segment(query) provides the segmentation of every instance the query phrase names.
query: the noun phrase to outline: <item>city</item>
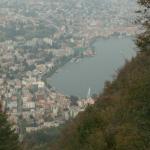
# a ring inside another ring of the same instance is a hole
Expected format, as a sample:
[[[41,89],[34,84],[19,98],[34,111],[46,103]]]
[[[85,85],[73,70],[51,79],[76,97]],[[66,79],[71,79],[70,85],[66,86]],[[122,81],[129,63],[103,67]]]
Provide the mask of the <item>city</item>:
[[[133,36],[138,30],[137,26],[136,26],[131,23],[132,17],[135,18],[134,10],[130,12],[130,6],[132,7],[132,2],[128,9],[124,10],[122,4],[123,1],[119,3],[115,3],[115,0],[107,4],[107,2],[97,7],[98,0],[90,1],[82,0],[78,2],[71,0],[69,4],[67,0],[47,1],[49,0],[28,0],[24,1],[14,0],[8,1],[2,0],[0,6],[0,74],[0,101],[2,101],[4,111],[6,111],[9,117],[9,121],[13,123],[16,130],[21,134],[49,127],[56,127],[64,123],[71,118],[73,118],[80,112],[84,111],[87,106],[95,104],[95,100],[89,96],[84,99],[79,99],[74,102],[73,103],[70,97],[64,95],[55,89],[48,83],[46,79],[56,72],[58,68],[64,65],[68,62],[74,59],[78,62],[78,58],[90,57],[96,55],[94,51],[91,47],[91,42],[98,37],[107,38],[114,36]],[[126,5],[127,1],[123,3]]]

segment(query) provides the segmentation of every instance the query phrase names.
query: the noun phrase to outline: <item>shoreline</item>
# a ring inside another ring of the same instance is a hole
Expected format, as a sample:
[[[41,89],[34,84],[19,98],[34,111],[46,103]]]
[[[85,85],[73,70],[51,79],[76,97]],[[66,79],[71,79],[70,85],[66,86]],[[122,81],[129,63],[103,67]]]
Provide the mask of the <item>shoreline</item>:
[[[45,74],[41,77],[45,79],[42,79],[48,88],[49,85],[52,89],[53,88],[48,82],[47,84],[47,80],[51,78],[51,76],[53,76],[56,72],[57,74],[57,71],[69,62],[74,58],[76,57],[71,57],[70,55],[70,59],[69,57],[67,62],[66,60],[66,62],[55,67],[53,72],[46,72],[51,74],[49,76],[45,78],[45,76],[44,78]],[[86,51],[88,48],[92,48],[94,51],[95,49],[93,45],[99,38],[104,38],[102,36],[98,36],[96,37],[95,37],[89,40],[89,45],[90,46],[86,47]],[[85,59],[83,58],[85,57],[81,58],[81,59]]]
[[[51,87],[49,89],[55,88],[49,83],[49,81],[51,77],[52,76],[56,73],[57,73],[58,70],[64,66],[74,58],[76,57],[71,56],[67,58],[69,59],[68,60],[62,64],[58,65],[54,70],[54,71],[50,73],[50,75],[43,80],[47,87]],[[89,45],[86,49],[86,50],[90,48],[90,49],[95,50],[94,43],[99,39],[106,39],[106,40],[111,38],[114,37],[119,38],[119,36],[117,35],[112,35],[108,37],[98,36],[94,37],[89,40]],[[124,38],[125,37],[133,37],[131,36],[127,36],[123,35],[125,36],[120,36]],[[88,57],[82,57],[84,58],[80,58],[83,59]],[[44,76],[43,74],[42,78]],[[56,89],[55,89],[56,91],[58,90]],[[67,96],[69,95],[64,95]]]

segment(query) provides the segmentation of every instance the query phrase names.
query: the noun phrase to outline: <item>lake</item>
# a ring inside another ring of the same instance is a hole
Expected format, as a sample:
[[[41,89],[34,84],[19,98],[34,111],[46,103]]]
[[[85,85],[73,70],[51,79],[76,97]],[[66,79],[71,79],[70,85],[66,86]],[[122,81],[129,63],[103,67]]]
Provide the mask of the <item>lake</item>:
[[[136,55],[135,45],[132,39],[133,38],[125,37],[120,38],[116,37],[112,37],[107,39],[100,38],[94,42],[93,46],[95,47],[96,52],[96,56],[88,58],[85,58],[81,60],[77,63],[72,63],[70,62],[68,63],[60,69],[59,69],[57,73],[56,73],[48,79],[49,83],[54,87],[60,92],[66,95],[74,95],[80,97],[86,97],[89,88],[91,88],[91,94],[97,93],[97,94],[103,91],[105,81],[110,81],[114,78],[112,77],[117,74],[117,70],[122,67],[125,63],[125,59],[129,60]]]

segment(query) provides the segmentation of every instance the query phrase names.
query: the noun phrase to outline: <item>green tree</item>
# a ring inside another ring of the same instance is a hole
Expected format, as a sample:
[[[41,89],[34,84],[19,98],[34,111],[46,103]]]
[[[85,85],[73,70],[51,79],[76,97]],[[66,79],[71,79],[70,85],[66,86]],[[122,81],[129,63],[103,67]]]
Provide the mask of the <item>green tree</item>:
[[[150,53],[150,0],[138,0],[139,4],[145,7],[143,8],[145,9],[140,10],[139,13],[141,13],[141,16],[139,20],[137,20],[141,23],[139,24],[142,24],[145,30],[142,34],[138,35],[136,45],[137,43],[137,45],[140,49],[142,51]]]
[[[5,114],[1,111],[0,112],[0,150],[21,150],[21,149],[20,145],[18,141],[18,136],[14,131],[13,129],[12,131],[12,127],[7,120],[7,118]]]

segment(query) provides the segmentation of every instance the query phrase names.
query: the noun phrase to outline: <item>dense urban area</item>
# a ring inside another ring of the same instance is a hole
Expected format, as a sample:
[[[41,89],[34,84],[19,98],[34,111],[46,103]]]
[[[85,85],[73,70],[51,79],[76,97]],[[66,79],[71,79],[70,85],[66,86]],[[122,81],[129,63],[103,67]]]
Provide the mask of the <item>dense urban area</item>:
[[[84,111],[87,106],[95,103],[95,101],[90,94],[90,89],[86,98],[84,99],[77,98],[73,96],[65,96],[55,89],[47,82],[47,78],[57,71],[57,69],[69,62],[77,63],[79,58],[90,57],[94,57],[96,54],[94,50],[91,46],[92,41],[98,37],[108,38],[111,36],[133,36],[137,31],[137,26],[134,25],[132,21],[135,16],[136,4],[127,0],[111,0],[103,2],[100,0],[82,0],[78,1],[74,0],[49,0],[1,0],[0,3],[0,79],[0,100],[3,105],[3,109],[8,115],[9,121],[13,123],[15,128],[20,134],[20,138],[23,138],[23,134],[27,132],[36,131],[43,128],[47,128],[56,127],[62,124],[71,118],[74,118],[79,112]]]

